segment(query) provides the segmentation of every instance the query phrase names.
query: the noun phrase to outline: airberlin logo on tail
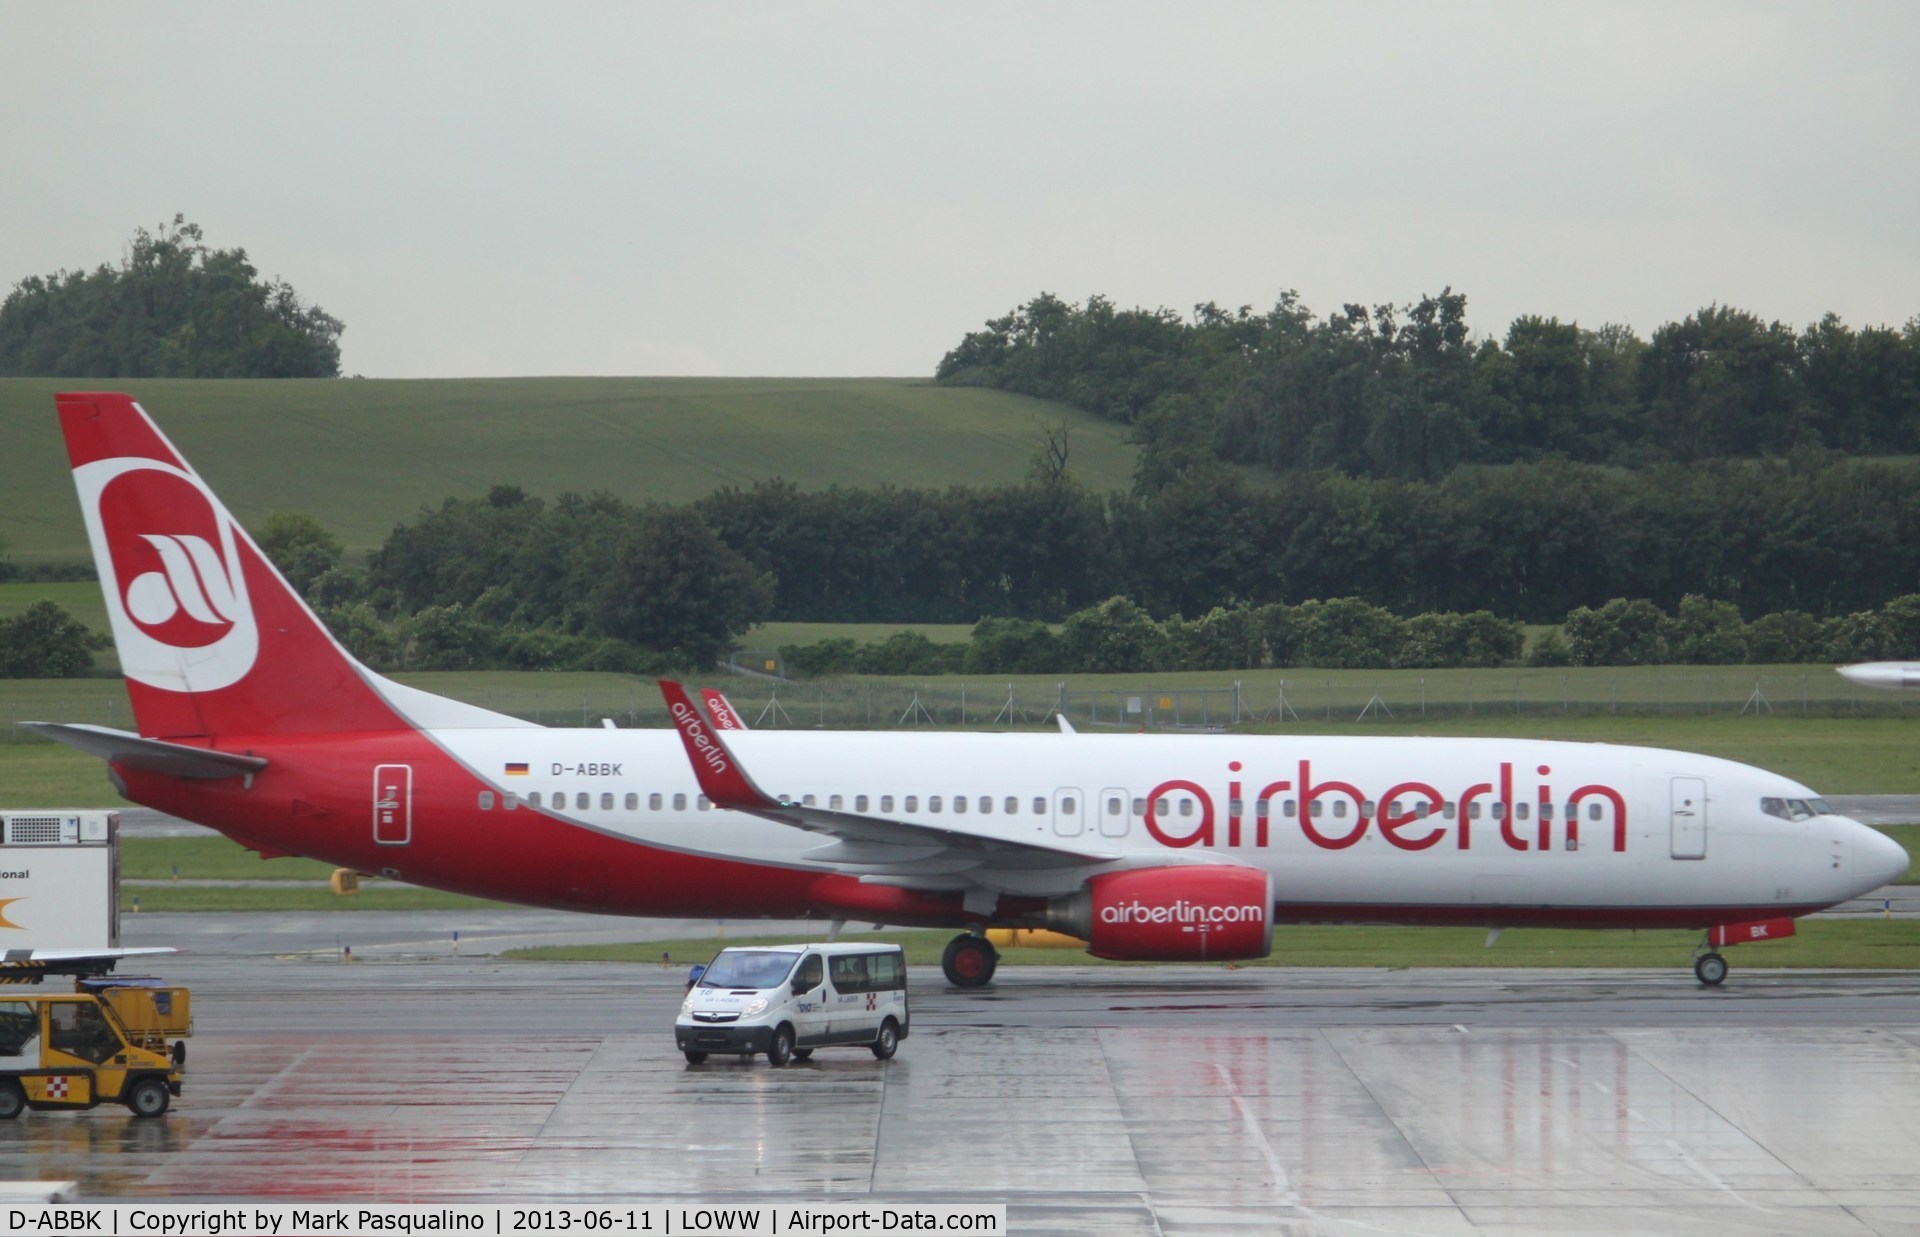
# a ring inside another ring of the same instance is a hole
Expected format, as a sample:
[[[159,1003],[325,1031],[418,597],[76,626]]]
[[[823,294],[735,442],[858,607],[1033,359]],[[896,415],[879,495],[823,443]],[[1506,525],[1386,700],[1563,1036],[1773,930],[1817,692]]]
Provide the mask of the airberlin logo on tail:
[[[258,650],[258,633],[239,562],[233,523],[195,476],[158,460],[124,457],[87,464],[75,472],[126,675],[149,686],[176,691],[210,691],[237,683],[252,669]]]

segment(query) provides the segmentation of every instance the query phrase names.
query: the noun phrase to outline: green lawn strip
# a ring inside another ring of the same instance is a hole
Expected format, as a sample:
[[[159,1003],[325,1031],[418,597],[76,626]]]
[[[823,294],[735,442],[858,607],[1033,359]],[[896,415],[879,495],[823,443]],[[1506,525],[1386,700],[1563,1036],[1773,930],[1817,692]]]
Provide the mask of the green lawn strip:
[[[403,911],[475,909],[498,910],[510,905],[419,887],[368,882],[357,895],[335,895],[329,888],[318,886],[263,887],[241,886],[219,887],[142,886],[121,888],[119,902],[123,914],[142,912],[250,912],[331,911],[349,912],[366,910]]]
[[[1582,931],[1547,929],[1511,929],[1489,949],[1482,929],[1361,926],[1283,925],[1275,929],[1273,954],[1239,966],[1354,967],[1508,967],[1689,968],[1699,933],[1684,931]],[[1920,969],[1920,920],[1802,920],[1795,938],[1728,950],[1732,967]],[[723,946],[791,943],[792,937],[728,936],[616,945],[558,946],[511,951],[503,957],[529,961],[598,961],[659,964],[664,953],[677,965],[707,960]],[[1004,965],[1140,966],[1153,964],[1107,962],[1073,949],[1002,949]],[[903,944],[911,965],[936,965],[953,933],[942,931],[883,932],[870,938]]]
[[[120,872],[123,879],[167,880],[176,877],[189,880],[327,880],[335,866],[316,860],[287,857],[263,860],[259,855],[222,836],[166,838],[126,837],[121,842]]]

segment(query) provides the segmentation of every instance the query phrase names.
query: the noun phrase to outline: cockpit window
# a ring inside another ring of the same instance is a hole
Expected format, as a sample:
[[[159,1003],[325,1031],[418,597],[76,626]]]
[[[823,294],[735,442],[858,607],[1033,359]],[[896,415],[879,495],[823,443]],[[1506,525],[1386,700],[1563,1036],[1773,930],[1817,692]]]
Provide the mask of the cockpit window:
[[[1792,819],[1784,799],[1775,797],[1766,797],[1761,800],[1761,809],[1764,814],[1783,819]]]
[[[1822,799],[1817,798],[1809,801],[1810,806],[1816,815],[1825,816],[1838,814]]]
[[[1798,800],[1788,800],[1787,804],[1791,819],[1797,821],[1810,819],[1816,814],[1806,801]]]

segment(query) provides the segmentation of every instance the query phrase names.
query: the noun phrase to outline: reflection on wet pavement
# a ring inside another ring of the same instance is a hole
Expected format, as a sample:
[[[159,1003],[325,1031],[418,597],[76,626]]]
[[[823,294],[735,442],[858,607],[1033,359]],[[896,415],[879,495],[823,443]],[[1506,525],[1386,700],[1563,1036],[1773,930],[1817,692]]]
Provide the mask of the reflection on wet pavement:
[[[1920,1224],[1920,1026],[1246,1025],[1261,1015],[1197,1013],[1184,1025],[1054,1012],[1021,1024],[1013,1002],[933,996],[897,1058],[883,1066],[862,1051],[828,1050],[785,1071],[723,1057],[688,1067],[665,1034],[678,983],[641,975],[633,989],[586,990],[572,1019],[534,989],[501,999],[515,984],[418,986],[381,1031],[370,1014],[381,1001],[233,1000],[225,1026],[213,991],[193,1046],[186,1094],[168,1118],[142,1123],[113,1108],[0,1123],[0,1177],[78,1178],[84,1198],[432,1201],[885,1199],[1007,1204],[1014,1232],[1131,1233],[1303,1232],[1912,1233]],[[1168,989],[1141,1001],[1162,1007],[1186,998]],[[1025,994],[1042,1010],[1050,992],[1035,984]]]

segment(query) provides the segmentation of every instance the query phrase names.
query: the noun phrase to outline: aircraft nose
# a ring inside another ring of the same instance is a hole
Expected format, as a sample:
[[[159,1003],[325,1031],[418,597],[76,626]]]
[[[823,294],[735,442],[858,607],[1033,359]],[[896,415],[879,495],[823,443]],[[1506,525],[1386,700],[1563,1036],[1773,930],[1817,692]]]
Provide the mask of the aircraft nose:
[[[1853,839],[1854,871],[1863,884],[1870,881],[1869,889],[1892,883],[1906,873],[1911,861],[1907,851],[1881,831],[1855,822],[1857,831]]]

